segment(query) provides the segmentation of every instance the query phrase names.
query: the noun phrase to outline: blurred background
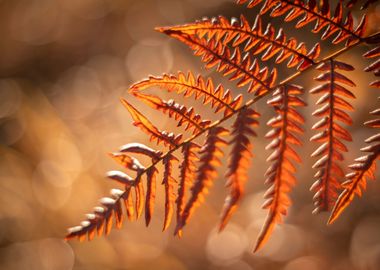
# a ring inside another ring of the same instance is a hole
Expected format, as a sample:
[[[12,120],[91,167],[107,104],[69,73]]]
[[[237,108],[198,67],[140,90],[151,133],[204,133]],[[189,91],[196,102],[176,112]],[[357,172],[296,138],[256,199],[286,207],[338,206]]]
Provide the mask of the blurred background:
[[[283,225],[278,226],[267,245],[257,254],[252,253],[253,244],[267,213],[260,207],[263,202],[265,161],[268,154],[264,149],[267,142],[263,137],[267,129],[265,123],[274,114],[263,101],[256,107],[261,113],[259,136],[255,141],[254,156],[245,197],[241,206],[223,233],[216,233],[219,215],[227,190],[224,186],[225,162],[204,205],[197,210],[180,240],[172,236],[173,224],[168,232],[161,233],[163,218],[163,190],[159,188],[155,214],[150,227],[146,228],[142,220],[134,223],[126,222],[121,230],[113,230],[109,236],[97,238],[91,242],[63,241],[67,228],[77,225],[84,217],[112,187],[123,188],[103,177],[108,170],[122,169],[107,156],[108,152],[117,150],[123,144],[135,141],[151,145],[143,134],[132,125],[130,117],[118,100],[122,95],[138,107],[160,128],[179,133],[184,131],[175,127],[175,122],[137,102],[125,92],[130,83],[150,75],[190,70],[214,78],[216,83],[222,82],[236,94],[243,92],[214,72],[203,69],[201,62],[183,45],[154,31],[153,27],[191,22],[204,16],[224,15],[229,18],[243,13],[253,22],[257,9],[250,10],[234,4],[232,0],[80,0],[0,0],[0,252],[0,269],[8,270],[29,269],[43,270],[58,269],[157,269],[254,270],[258,269],[311,270],[330,269],[339,270],[362,269],[371,270],[380,269],[380,181],[371,181],[362,199],[356,199],[335,224],[327,227],[327,214],[312,215],[312,193],[308,190],[314,180],[311,167],[315,160],[308,157],[318,145],[307,142],[312,134],[310,128],[316,119],[310,116],[317,97],[303,96],[310,106],[302,110],[306,118],[304,146],[300,152],[304,161],[297,174],[299,182],[291,194],[293,205]],[[373,132],[360,124],[368,118],[368,112],[375,108],[377,93],[366,86],[374,77],[361,71],[369,63],[360,56],[369,48],[360,47],[338,58],[355,66],[357,71],[347,74],[358,84],[353,90],[357,98],[353,103],[357,111],[351,114],[355,124],[349,128],[355,140],[347,145],[352,150],[345,156],[348,164],[357,156],[363,140]],[[287,34],[307,43],[309,49],[320,37],[309,32],[310,27],[302,31],[293,29],[294,24],[284,24],[282,19],[269,19],[266,15],[263,20],[284,27]],[[157,89],[151,89],[165,99],[175,98],[177,102],[192,106],[207,119],[216,120],[222,115],[213,115],[210,109],[191,99],[187,100]],[[369,19],[368,34],[379,31],[380,5],[376,4],[368,10]],[[311,78],[317,74],[310,72],[296,81],[309,90],[317,84]],[[326,42],[322,47],[323,56],[339,48]],[[280,66],[280,79],[295,72]],[[360,11],[354,9],[354,15],[356,22]]]

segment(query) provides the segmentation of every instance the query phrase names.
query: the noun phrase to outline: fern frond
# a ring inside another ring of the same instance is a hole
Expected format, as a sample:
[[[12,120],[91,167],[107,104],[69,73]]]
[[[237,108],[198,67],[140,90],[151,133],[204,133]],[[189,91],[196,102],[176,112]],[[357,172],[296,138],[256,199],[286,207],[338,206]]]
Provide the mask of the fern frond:
[[[153,166],[152,166],[147,169],[146,176],[147,185],[146,192],[145,214],[145,220],[146,226],[148,226],[151,220],[153,213],[156,194],[156,176],[158,172],[158,170]]]
[[[210,103],[211,107],[215,109],[215,112],[223,112],[225,117],[235,112],[241,105],[243,96],[239,95],[233,98],[229,89],[225,90],[222,84],[220,84],[215,87],[213,82],[210,77],[206,79],[199,75],[196,78],[191,71],[187,76],[180,71],[177,76],[164,74],[162,77],[155,77],[151,76],[147,79],[141,81],[134,84],[130,87],[130,92],[134,94],[135,93],[155,86],[166,89],[170,92],[174,91],[179,94],[183,93],[186,98],[194,95],[196,100],[203,98],[203,104],[205,105]]]
[[[341,62],[330,60],[319,65],[317,69],[326,72],[317,77],[316,81],[327,82],[316,87],[309,92],[313,94],[324,94],[317,102],[317,105],[323,105],[312,114],[315,116],[323,118],[313,126],[313,130],[323,130],[309,139],[323,144],[312,154],[312,157],[319,157],[319,159],[312,167],[319,170],[315,176],[316,180],[310,189],[316,192],[313,199],[315,207],[313,213],[317,213],[321,211],[329,211],[333,205],[337,196],[337,191],[340,187],[339,179],[344,177],[344,172],[338,162],[344,159],[342,152],[347,152],[347,148],[342,141],[352,141],[351,135],[338,121],[348,125],[352,125],[352,120],[345,110],[353,110],[353,107],[343,98],[355,98],[351,91],[341,85],[355,86],[354,82],[336,70],[352,71],[354,68],[350,65]]]
[[[314,60],[320,55],[320,46],[318,42],[311,50],[308,51],[304,43],[299,43],[293,38],[288,39],[281,27],[278,33],[273,26],[269,24],[263,29],[261,17],[258,15],[252,28],[244,15],[240,15],[240,22],[234,18],[230,21],[226,18],[222,16],[210,19],[204,19],[191,24],[187,24],[178,26],[159,28],[160,32],[171,31],[176,31],[190,35],[196,35],[200,38],[206,37],[209,39],[215,39],[216,42],[222,42],[226,45],[230,43],[234,49],[244,43],[244,52],[252,52],[252,56],[261,54],[260,60],[266,61],[276,56],[275,62],[278,64],[288,60],[287,67],[297,67],[298,70],[302,70],[315,63]]]
[[[111,229],[114,217],[116,222],[116,226],[120,229],[123,219],[121,201],[127,199],[131,190],[129,186],[125,191],[117,189],[111,189],[111,197],[105,197],[100,200],[102,206],[98,206],[94,208],[94,212],[86,215],[86,220],[81,222],[80,226],[73,227],[68,230],[68,234],[64,239],[69,240],[77,237],[80,241],[84,241],[86,239],[86,235],[88,235],[88,240],[92,240],[97,232],[98,236],[101,236],[103,233],[107,235],[109,234]]]
[[[143,184],[143,182],[139,179],[137,177],[136,181],[137,183],[134,188],[135,188],[135,196],[136,200],[135,204],[136,214],[136,219],[139,219],[141,216],[142,215],[145,203],[145,192]]]
[[[367,179],[375,179],[376,163],[380,154],[380,132],[366,139],[365,142],[372,145],[370,145],[361,149],[361,151],[369,153],[354,160],[357,162],[349,167],[354,171],[346,175],[346,180],[342,185],[344,189],[338,198],[331,213],[328,223],[329,224],[333,223],[350,204],[356,195],[360,197],[362,193],[366,188],[366,183]],[[370,59],[380,57],[380,46],[378,46],[364,54],[363,56]],[[375,118],[364,123],[365,125],[376,129],[380,129],[380,118]],[[376,70],[380,69],[380,63],[378,58],[375,62],[370,65],[365,70],[369,72],[374,71],[376,76],[380,76],[380,73],[376,74]],[[380,89],[379,79],[370,83],[370,86]],[[379,117],[380,113],[380,109],[378,108],[369,113],[372,115]]]
[[[181,237],[182,233],[181,226],[181,219],[185,207],[186,193],[187,189],[192,185],[194,180],[196,176],[196,166],[195,164],[199,159],[196,153],[201,146],[191,142],[189,142],[184,144],[182,148],[183,160],[180,166],[180,181],[178,185],[178,189],[176,202],[177,206],[177,221],[175,232],[174,234]]]
[[[227,197],[222,211],[219,231],[223,230],[231,217],[236,210],[244,192],[244,186],[247,179],[247,172],[252,155],[251,150],[252,146],[249,136],[258,136],[252,128],[258,126],[258,121],[255,119],[260,116],[257,112],[249,108],[244,108],[238,114],[232,127],[232,139],[229,143],[232,147],[229,160],[228,171],[226,175],[228,177],[226,186],[230,188],[230,193]]]
[[[145,169],[144,167],[136,158],[132,157],[125,153],[109,153],[110,157],[116,161],[119,164],[125,168],[137,172],[141,171]]]
[[[135,218],[135,205],[133,201],[133,199],[132,192],[129,192],[128,196],[124,202],[125,207],[128,220],[133,221]],[[121,226],[121,221],[119,226],[116,227],[120,228]]]
[[[151,107],[162,112],[167,113],[169,117],[173,118],[178,121],[177,127],[185,125],[185,130],[192,129],[194,135],[195,134],[201,131],[208,126],[212,122],[209,120],[203,120],[199,114],[195,113],[193,107],[191,107],[188,109],[183,105],[178,104],[173,100],[165,101],[157,96],[146,94],[139,92],[133,92],[133,95]]]
[[[269,238],[276,223],[282,223],[282,215],[286,215],[291,202],[287,194],[291,189],[296,181],[294,174],[296,169],[292,162],[301,163],[301,159],[291,145],[301,146],[302,143],[298,136],[303,135],[304,118],[298,113],[296,108],[300,106],[305,106],[306,104],[299,96],[303,94],[303,87],[288,84],[279,88],[273,93],[273,98],[267,101],[268,105],[273,107],[277,115],[267,123],[273,128],[266,134],[266,138],[273,140],[266,148],[274,151],[266,161],[273,162],[266,172],[267,179],[265,183],[271,185],[263,197],[267,200],[263,203],[263,208],[269,210],[266,220],[259,234],[254,250],[256,251],[262,247]]]
[[[165,187],[165,213],[163,231],[164,231],[169,227],[172,217],[174,209],[175,194],[174,193],[174,186],[176,182],[172,175],[172,170],[173,162],[178,160],[177,158],[170,154],[163,159],[164,171],[163,181],[162,183]]]
[[[257,95],[261,95],[271,90],[275,83],[277,76],[277,71],[274,67],[270,73],[267,67],[260,68],[256,59],[252,62],[248,53],[242,54],[241,49],[237,47],[232,53],[226,45],[213,39],[200,38],[196,36],[187,34],[180,31],[171,30],[171,28],[160,29],[160,31],[186,44],[193,50],[195,55],[200,56],[202,60],[205,64],[206,68],[211,68],[216,66],[216,70],[226,76],[230,76],[229,81],[239,80],[237,83],[238,88],[249,84],[248,93],[254,93]]]
[[[163,153],[160,151],[155,150],[141,143],[128,143],[119,148],[121,153],[126,153],[140,154],[149,157],[154,161],[160,158]]]
[[[252,8],[262,3],[264,3],[260,11],[260,14],[264,14],[270,11],[270,16],[277,17],[286,14],[285,21],[289,22],[297,19],[296,28],[301,28],[313,22],[315,23],[312,31],[315,33],[319,33],[324,29],[321,39],[324,40],[334,35],[336,36],[332,42],[335,44],[339,44],[347,39],[346,45],[349,45],[358,41],[362,40],[366,24],[366,17],[364,14],[358,26],[354,29],[353,22],[353,18],[350,11],[347,12],[346,16],[343,16],[343,5],[342,1],[338,1],[336,8],[331,12],[329,0],[322,0],[319,5],[316,0],[306,1],[302,0],[237,0],[237,4],[244,4],[248,3],[247,7]]]
[[[209,130],[207,135],[206,140],[204,144],[199,152],[200,156],[200,164],[197,170],[197,175],[194,183],[191,189],[191,196],[188,201],[182,213],[181,220],[177,227],[178,232],[187,224],[189,219],[195,210],[204,200],[205,195],[208,193],[208,190],[217,176],[216,167],[220,165],[221,163],[220,159],[223,155],[222,147],[227,145],[227,142],[220,138],[222,136],[228,134],[228,130],[222,127],[214,127]]]
[[[364,152],[369,152],[369,154],[360,157],[354,160],[358,162],[349,166],[353,171],[353,172],[346,175],[346,181],[341,185],[344,189],[338,198],[331,213],[328,224],[332,224],[341,214],[344,210],[352,201],[356,195],[360,197],[362,193],[366,188],[366,183],[367,179],[375,179],[376,162],[379,157],[380,153],[380,133],[374,136],[367,139],[366,143],[376,142],[376,144],[360,149]]]
[[[157,141],[157,144],[161,142],[165,145],[169,145],[170,147],[174,147],[181,143],[182,135],[175,136],[174,134],[160,131],[141,113],[135,108],[125,99],[121,99],[122,104],[125,106],[132,117],[134,121],[134,125],[138,127],[144,132],[150,136],[150,141]]]

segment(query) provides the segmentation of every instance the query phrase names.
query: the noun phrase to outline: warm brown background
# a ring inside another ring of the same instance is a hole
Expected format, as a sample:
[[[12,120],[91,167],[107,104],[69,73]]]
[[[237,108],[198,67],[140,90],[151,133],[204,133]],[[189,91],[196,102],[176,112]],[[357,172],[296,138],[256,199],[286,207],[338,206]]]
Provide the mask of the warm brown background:
[[[68,227],[79,224],[85,213],[98,203],[98,199],[108,194],[109,188],[119,186],[104,178],[106,170],[121,169],[105,154],[126,143],[134,141],[148,143],[146,137],[130,124],[131,119],[117,99],[121,96],[128,98],[162,128],[175,131],[173,122],[137,103],[124,92],[132,82],[151,74],[192,70],[206,75],[210,74],[185,46],[153,31],[154,26],[190,22],[202,17],[223,14],[228,17],[244,14],[253,22],[256,10],[248,10],[228,0],[136,0],[1,0],[0,5],[0,257],[0,270],[34,269],[38,270],[63,269],[180,269],[233,269],[239,270],[274,269],[295,270],[300,269],[317,270],[328,269],[341,270],[360,269],[373,270],[380,269],[380,182],[370,182],[363,199],[356,199],[335,225],[326,228],[327,213],[312,217],[312,193],[307,190],[313,181],[311,165],[315,160],[308,158],[317,145],[308,142],[311,124],[316,120],[309,116],[316,98],[304,95],[310,106],[302,112],[307,116],[305,145],[300,152],[305,160],[298,173],[299,183],[291,194],[294,203],[284,225],[278,227],[268,244],[257,254],[251,254],[253,243],[266,214],[260,207],[263,201],[265,160],[265,123],[272,113],[263,100],[258,108],[262,114],[259,138],[255,140],[255,157],[244,202],[223,234],[217,234],[215,230],[225,194],[223,168],[205,204],[196,212],[181,241],[172,236],[172,226],[169,232],[161,233],[162,221],[162,190],[159,191],[155,215],[150,228],[145,228],[143,221],[125,224],[123,230],[114,230],[109,237],[96,238],[93,242],[81,244],[75,241],[66,243],[62,240]],[[355,124],[350,128],[355,140],[347,145],[353,150],[346,156],[349,163],[355,158],[364,138],[372,133],[360,124],[367,118],[368,111],[375,108],[377,92],[367,87],[367,81],[374,78],[361,71],[367,63],[359,56],[366,50],[361,47],[339,58],[357,66],[357,71],[349,74],[359,85],[355,88],[357,113],[352,114]],[[309,29],[294,31],[291,24],[287,24],[285,32],[306,42],[310,49],[319,36],[311,34]],[[380,21],[380,5],[375,5],[369,12],[370,22],[368,33],[375,32]],[[217,119],[209,110],[190,99],[184,102],[180,96],[177,100],[196,107],[206,118]],[[310,73],[297,81],[309,89],[316,85],[311,79],[315,73]],[[338,47],[324,45],[322,54],[326,55]],[[279,77],[284,78],[295,70],[282,70]],[[163,97],[176,97],[163,91],[155,90]],[[218,74],[211,73],[216,82],[223,82]],[[243,91],[227,83],[235,94]],[[282,20],[272,20],[273,25],[282,25]]]

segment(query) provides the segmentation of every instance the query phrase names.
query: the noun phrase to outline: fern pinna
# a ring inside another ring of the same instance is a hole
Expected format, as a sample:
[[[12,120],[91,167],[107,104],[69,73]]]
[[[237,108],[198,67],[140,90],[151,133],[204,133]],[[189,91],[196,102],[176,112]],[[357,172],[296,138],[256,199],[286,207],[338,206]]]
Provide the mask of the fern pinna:
[[[266,149],[273,151],[266,160],[271,163],[265,174],[265,182],[269,185],[263,206],[269,212],[256,242],[255,251],[261,248],[269,238],[276,224],[281,223],[291,204],[289,193],[297,181],[295,175],[297,164],[303,162],[296,149],[303,144],[304,120],[298,109],[306,105],[303,98],[305,86],[294,85],[292,81],[313,68],[322,73],[314,79],[320,84],[309,92],[319,95],[318,108],[312,115],[320,118],[312,129],[319,131],[310,139],[320,144],[311,156],[318,158],[313,167],[317,170],[314,183],[311,188],[315,193],[314,197],[315,213],[332,210],[329,223],[333,222],[352,201],[355,194],[360,195],[365,187],[367,178],[374,178],[376,163],[380,150],[378,133],[365,141],[371,145],[361,149],[369,154],[359,158],[350,168],[354,171],[344,178],[345,170],[340,162],[348,150],[344,142],[353,139],[345,127],[353,122],[347,112],[355,110],[348,100],[356,97],[349,88],[356,85],[345,73],[353,70],[352,66],[337,59],[342,54],[363,43],[375,47],[363,56],[369,59],[377,59],[365,69],[376,76],[380,76],[380,33],[368,34],[365,27],[367,20],[364,14],[355,27],[350,8],[360,4],[364,10],[375,1],[339,1],[335,8],[326,0],[293,1],[285,0],[237,0],[237,4],[244,4],[249,8],[261,7],[252,23],[242,14],[239,19],[228,19],[222,16],[177,26],[156,28],[157,30],[186,44],[204,63],[206,68],[214,68],[231,81],[235,81],[238,88],[246,86],[249,99],[244,102],[242,95],[237,95],[211,79],[189,72],[150,77],[130,86],[129,93],[145,104],[177,121],[179,127],[191,131],[192,135],[186,139],[180,134],[160,130],[125,98],[121,100],[133,120],[133,124],[149,136],[150,140],[166,147],[166,153],[139,143],[126,144],[110,156],[127,171],[112,171],[107,174],[109,178],[120,183],[124,189],[113,189],[110,196],[100,200],[100,204],[80,225],[69,229],[67,238],[92,239],[95,234],[110,233],[113,221],[119,228],[124,221],[124,212],[129,220],[139,219],[145,211],[145,222],[148,227],[154,211],[158,173],[162,162],[163,178],[162,182],[165,196],[163,231],[168,228],[174,215],[176,220],[175,234],[181,236],[185,227],[217,178],[217,168],[221,163],[226,145],[230,145],[226,186],[229,190],[222,211],[219,229],[223,230],[242,200],[252,158],[253,142],[257,136],[255,129],[259,124],[260,115],[251,106],[268,97],[267,104],[275,111],[275,116],[267,122],[270,129],[265,137],[271,140]],[[330,39],[336,50],[324,57],[319,42],[310,47],[285,34],[285,30],[263,24],[262,16],[284,17],[285,22],[296,21],[295,27],[300,28],[313,23],[312,33],[321,34],[321,40]],[[193,108],[144,92],[149,88],[157,88],[200,101],[211,108],[221,117],[215,123],[205,118]],[[290,77],[282,78],[278,71],[278,65],[296,69]],[[370,127],[378,129],[380,120],[374,119],[365,123]],[[152,162],[145,167],[136,157],[143,156]],[[198,145],[194,140],[205,135],[204,144]],[[234,119],[231,128],[224,125],[228,119]],[[178,176],[173,173],[173,166],[179,167]],[[380,87],[379,81],[373,81],[370,86]],[[379,115],[379,110],[375,110],[370,114]]]

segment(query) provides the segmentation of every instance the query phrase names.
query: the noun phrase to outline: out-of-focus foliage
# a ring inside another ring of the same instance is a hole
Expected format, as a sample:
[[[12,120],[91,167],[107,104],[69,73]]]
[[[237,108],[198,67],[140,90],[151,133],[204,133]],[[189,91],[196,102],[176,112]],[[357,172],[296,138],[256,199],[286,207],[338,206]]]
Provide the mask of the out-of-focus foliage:
[[[308,188],[313,181],[308,175],[313,160],[305,160],[297,175],[300,184],[290,195],[295,203],[286,220],[286,224],[278,227],[265,249],[254,255],[250,254],[254,240],[267,213],[259,207],[262,203],[264,170],[261,165],[266,158],[265,140],[256,140],[254,152],[256,161],[248,176],[247,187],[251,195],[244,198],[240,210],[223,233],[217,234],[216,226],[225,194],[224,182],[222,178],[216,180],[214,189],[181,240],[161,231],[162,225],[164,190],[160,189],[157,197],[158,205],[148,230],[141,222],[127,223],[122,230],[115,230],[106,238],[98,238],[90,243],[66,243],[62,240],[67,227],[74,225],[114,184],[104,180],[104,173],[116,166],[106,153],[129,141],[147,142],[147,137],[141,137],[139,131],[131,126],[129,116],[119,102],[127,85],[150,74],[190,69],[207,75],[208,71],[201,71],[201,65],[185,48],[152,31],[155,25],[175,24],[217,14],[232,16],[242,13],[248,18],[254,18],[255,11],[234,5],[232,1],[158,0],[129,1],[121,0],[17,0],[13,1],[1,0],[0,5],[0,75],[0,269],[256,269],[378,269],[380,264],[380,212],[379,181],[370,183],[365,200],[357,200],[333,226],[325,227],[326,218],[311,216],[312,205]],[[361,123],[368,118],[368,108],[375,108],[377,93],[367,87],[367,82],[374,77],[359,70],[368,64],[360,57],[364,50],[358,49],[351,56],[350,61],[358,70],[353,72],[357,82],[355,107],[358,113],[353,116],[354,124],[350,129],[355,141],[349,145],[351,149],[359,149],[364,138],[371,136],[371,131],[362,128]],[[175,122],[141,106],[146,114],[163,128],[175,130]],[[368,10],[371,21],[370,30],[378,29],[380,18],[380,6],[376,4]],[[319,39],[307,40],[289,26],[287,34],[312,45]],[[199,105],[196,109],[215,121],[214,113]],[[313,119],[306,119],[305,130],[310,138]],[[310,79],[315,73],[299,82],[310,84],[310,89],[317,84]],[[359,154],[352,151],[345,159],[350,163]],[[261,110],[263,119],[269,119],[273,114],[269,111]],[[232,84],[224,83],[235,93],[240,93]],[[312,143],[301,151],[312,153]],[[307,113],[315,109],[310,101]],[[265,132],[265,127],[257,131],[259,135]],[[171,97],[170,93],[163,92],[162,96]],[[215,81],[223,81],[216,75]],[[282,21],[273,18],[273,23]],[[290,71],[280,70],[286,74]]]

